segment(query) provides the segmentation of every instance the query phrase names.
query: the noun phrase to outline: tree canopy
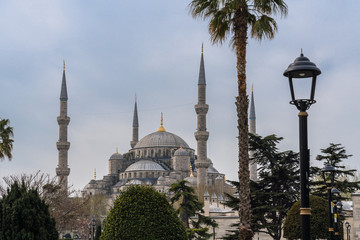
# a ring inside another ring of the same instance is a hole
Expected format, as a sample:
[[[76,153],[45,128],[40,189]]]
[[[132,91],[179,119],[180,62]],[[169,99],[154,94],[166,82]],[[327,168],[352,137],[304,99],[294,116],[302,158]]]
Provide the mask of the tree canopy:
[[[359,189],[360,189],[360,182],[355,176],[357,169],[349,169],[344,165],[344,161],[351,157],[352,155],[346,153],[345,147],[339,144],[330,143],[329,147],[321,149],[321,154],[317,155],[316,160],[322,162],[324,165],[328,163],[333,166],[336,170],[335,175],[334,187],[338,189],[341,193],[342,198],[348,198],[350,193],[352,193]],[[311,186],[312,194],[320,196],[327,198],[327,190],[323,180],[321,172],[322,168],[316,167],[312,167],[311,170]]]
[[[49,209],[44,200],[41,199],[36,189],[27,189],[23,182],[20,186],[18,182],[14,182],[0,201],[0,239],[5,240],[41,240],[58,239],[58,233],[55,226],[55,220],[50,217]]]
[[[208,239],[213,235],[209,233],[208,234],[209,226],[216,227],[217,223],[213,223],[210,217],[202,215],[203,211],[203,204],[198,199],[193,188],[187,185],[188,182],[185,180],[181,180],[180,182],[172,184],[168,192],[174,193],[174,196],[170,199],[172,204],[178,203],[179,207],[176,210],[181,220],[186,228],[188,239],[200,239],[198,240]]]
[[[328,230],[329,226],[328,219],[328,204],[326,200],[320,197],[310,195],[310,201],[311,215],[310,222],[311,240],[320,239],[328,239]],[[300,200],[292,206],[287,215],[286,219],[284,223],[284,237],[290,240],[301,239],[301,229]]]
[[[165,195],[159,193],[149,186],[137,185],[132,185],[122,192],[116,200],[113,207],[107,217],[100,239],[103,240],[126,240],[130,239],[135,240],[183,240],[187,239],[184,225],[180,220],[172,206],[169,203]]]
[[[13,128],[9,126],[10,122],[8,119],[1,119],[0,117],[0,160],[4,160],[6,156],[10,161],[12,158],[12,153],[11,153],[13,146],[13,138],[12,140],[13,134]]]

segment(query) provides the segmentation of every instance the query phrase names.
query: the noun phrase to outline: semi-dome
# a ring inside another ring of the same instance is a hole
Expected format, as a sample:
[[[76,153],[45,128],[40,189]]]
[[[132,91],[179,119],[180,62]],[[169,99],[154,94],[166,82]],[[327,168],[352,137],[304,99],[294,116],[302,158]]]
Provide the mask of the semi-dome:
[[[171,147],[180,148],[181,146],[184,148],[189,148],[188,144],[181,138],[178,136],[172,133],[163,131],[159,131],[150,134],[144,137],[135,145],[134,149],[140,148],[157,147]]]
[[[165,171],[165,170],[162,166],[155,162],[148,160],[141,160],[139,161],[134,163],[129,166],[125,171],[125,172],[134,171],[147,171],[151,170],[156,171]]]
[[[178,149],[174,152],[174,156],[189,156],[189,154],[186,150],[181,147],[182,148]]]

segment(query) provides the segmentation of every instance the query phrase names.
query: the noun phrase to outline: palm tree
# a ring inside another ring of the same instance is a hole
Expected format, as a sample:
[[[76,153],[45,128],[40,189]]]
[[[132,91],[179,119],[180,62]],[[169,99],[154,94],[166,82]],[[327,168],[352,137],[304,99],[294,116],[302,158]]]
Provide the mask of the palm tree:
[[[237,71],[238,95],[236,98],[236,104],[238,120],[238,126],[239,168],[238,173],[240,185],[239,186],[239,194],[240,204],[239,208],[240,226],[240,230],[239,239],[244,240],[252,239],[252,233],[250,225],[250,189],[249,185],[248,152],[248,99],[246,91],[246,50],[248,29],[250,28],[251,37],[260,40],[268,38],[272,40],[277,30],[277,22],[270,16],[278,14],[285,17],[287,13],[287,6],[283,0],[192,0],[189,6],[190,12],[194,18],[199,17],[205,19],[209,19],[209,31],[212,43],[223,43],[231,35],[231,43],[235,51],[237,60]]]
[[[13,139],[10,138],[13,137],[13,128],[9,126],[9,122],[10,123],[8,119],[0,119],[0,160],[4,160],[6,156],[10,161],[12,157],[12,156],[11,152],[13,147],[12,142],[13,144]]]

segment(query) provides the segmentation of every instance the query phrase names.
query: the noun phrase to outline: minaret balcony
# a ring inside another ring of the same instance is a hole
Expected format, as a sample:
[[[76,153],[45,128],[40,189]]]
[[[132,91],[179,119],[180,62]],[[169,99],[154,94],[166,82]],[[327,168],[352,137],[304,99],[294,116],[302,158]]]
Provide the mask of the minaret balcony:
[[[207,114],[209,108],[208,104],[203,104],[199,103],[195,105],[195,110],[197,114]]]
[[[197,169],[202,168],[208,168],[210,166],[210,162],[199,162],[195,161],[195,166]]]
[[[195,137],[197,141],[207,141],[209,136],[209,132],[205,131],[198,131],[194,133]]]
[[[70,146],[70,142],[65,141],[67,142],[58,141],[56,144],[58,150],[68,150]]]
[[[70,117],[66,116],[58,116],[57,119],[58,124],[61,125],[68,125],[70,121]]]
[[[62,168],[58,167],[57,169],[56,167],[56,172],[57,176],[68,176],[70,172],[70,168]]]

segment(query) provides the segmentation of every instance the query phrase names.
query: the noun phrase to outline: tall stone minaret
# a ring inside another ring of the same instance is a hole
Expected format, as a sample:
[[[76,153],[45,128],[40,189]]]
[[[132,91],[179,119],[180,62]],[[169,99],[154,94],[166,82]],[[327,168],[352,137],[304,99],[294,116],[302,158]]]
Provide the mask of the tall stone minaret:
[[[198,102],[195,106],[195,110],[197,115],[197,130],[195,133],[195,137],[197,141],[197,159],[195,163],[197,170],[197,187],[200,200],[201,199],[206,189],[207,185],[207,168],[211,165],[207,158],[207,141],[209,136],[209,132],[207,131],[206,124],[206,116],[209,107],[206,103],[206,85],[204,64],[203,51],[203,46],[202,44],[201,58],[199,75],[198,86]]]
[[[68,184],[68,177],[70,172],[70,168],[68,166],[68,150],[71,144],[67,140],[67,130],[70,119],[67,115],[67,100],[68,100],[66,83],[65,68],[65,63],[64,61],[63,70],[62,83],[60,97],[60,115],[57,119],[59,127],[59,139],[57,143],[56,143],[58,151],[58,166],[56,169],[56,173],[58,178],[58,182],[61,186],[62,190],[67,190]]]
[[[137,98],[135,95],[135,99],[134,114],[133,118],[132,135],[132,141],[130,141],[131,148],[134,148],[138,141],[138,132],[139,126],[138,121],[137,104]]]
[[[254,99],[253,88],[252,86],[251,100],[250,104],[249,125],[249,132],[253,134],[256,134],[256,121],[255,108]],[[257,174],[257,165],[255,162],[251,161],[249,162],[250,180],[255,181],[259,180],[258,179]],[[249,156],[251,159],[253,155],[253,151],[249,151]]]

